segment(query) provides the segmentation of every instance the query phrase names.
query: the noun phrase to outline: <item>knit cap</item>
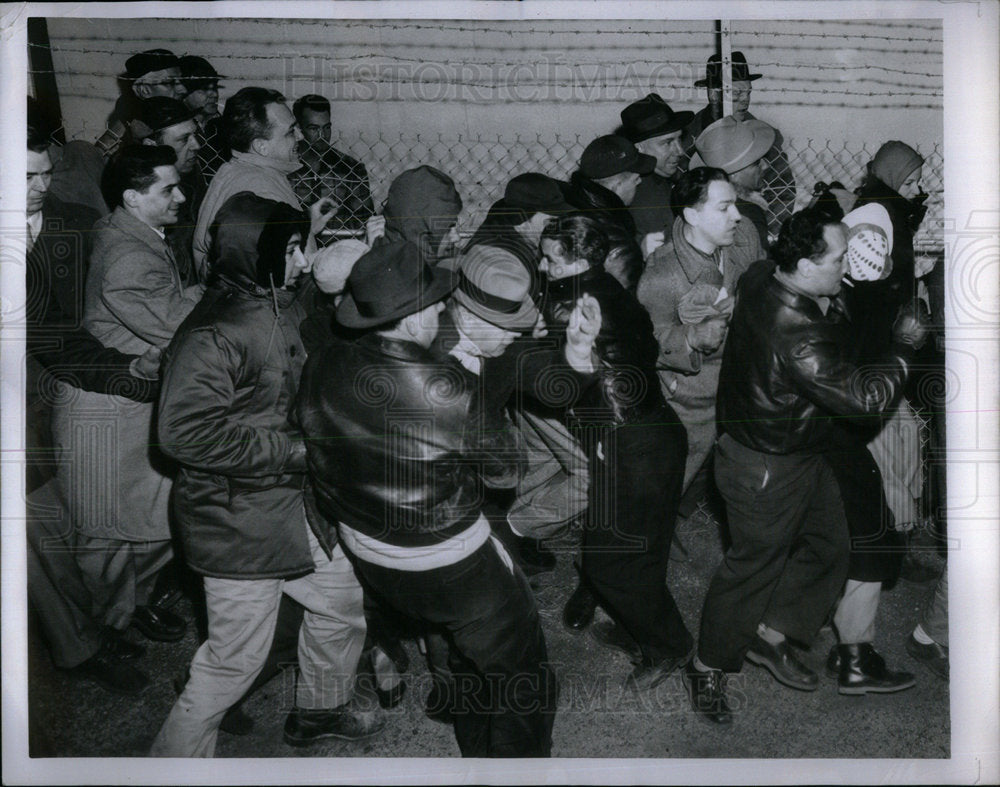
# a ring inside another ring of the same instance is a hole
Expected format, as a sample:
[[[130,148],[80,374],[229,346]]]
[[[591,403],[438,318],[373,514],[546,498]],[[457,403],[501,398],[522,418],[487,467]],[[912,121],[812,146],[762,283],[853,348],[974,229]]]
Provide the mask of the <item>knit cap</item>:
[[[897,192],[908,176],[924,163],[924,159],[912,148],[899,140],[887,142],[880,147],[870,165],[872,174],[892,189]]]
[[[887,278],[892,270],[891,254],[893,245],[893,231],[890,217],[886,209],[878,203],[869,203],[850,212],[844,217],[843,222],[848,228],[847,255],[851,278],[857,281],[875,281]]]

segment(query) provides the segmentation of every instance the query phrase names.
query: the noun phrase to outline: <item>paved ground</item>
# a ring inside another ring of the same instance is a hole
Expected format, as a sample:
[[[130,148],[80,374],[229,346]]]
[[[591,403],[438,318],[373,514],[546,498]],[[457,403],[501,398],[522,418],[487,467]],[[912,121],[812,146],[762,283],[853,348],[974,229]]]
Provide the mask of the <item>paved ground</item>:
[[[571,546],[561,550],[557,571],[544,576],[537,591],[551,658],[556,663],[561,685],[560,707],[554,727],[554,757],[575,758],[948,758],[950,735],[948,685],[905,655],[904,644],[930,588],[902,582],[882,596],[876,644],[890,665],[916,673],[916,687],[894,695],[847,697],[837,694],[835,682],[823,676],[818,692],[801,693],[776,684],[763,669],[749,665],[729,682],[740,709],[731,728],[717,729],[692,715],[678,675],[643,696],[625,692],[621,685],[629,666],[626,656],[603,648],[587,634],[571,635],[559,623],[560,610],[575,584]],[[74,756],[127,757],[143,756],[174,701],[173,678],[182,672],[198,644],[193,630],[180,643],[151,643],[142,665],[155,682],[140,698],[123,699],[54,669],[42,644],[33,633],[29,638],[29,718],[32,757]],[[457,757],[459,753],[450,727],[431,721],[423,715],[423,701],[430,684],[415,642],[405,643],[412,661],[407,696],[390,715],[384,732],[367,742],[324,742],[302,750],[284,745],[280,733],[294,694],[290,671],[267,685],[244,706],[256,723],[253,732],[243,738],[220,733],[217,757]],[[694,633],[708,581],[721,555],[717,524],[699,513],[678,525],[690,558],[684,563],[672,562],[668,582],[690,627]],[[833,640],[827,628],[804,658],[816,670],[821,670]]]

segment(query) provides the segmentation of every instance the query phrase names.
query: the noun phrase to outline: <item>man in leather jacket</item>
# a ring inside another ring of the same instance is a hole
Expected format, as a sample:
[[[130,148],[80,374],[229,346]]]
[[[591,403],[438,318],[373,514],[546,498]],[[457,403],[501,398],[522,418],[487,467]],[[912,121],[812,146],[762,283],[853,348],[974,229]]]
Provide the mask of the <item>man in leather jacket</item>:
[[[460,361],[432,353],[444,300],[458,282],[446,268],[426,265],[416,245],[404,241],[378,244],[357,262],[349,278],[349,291],[336,310],[341,325],[366,331],[358,340],[328,347],[310,358],[304,370],[296,410],[307,440],[309,468],[321,514],[338,525],[340,541],[351,556],[362,584],[382,603],[425,624],[442,629],[461,664],[458,673],[453,722],[462,756],[549,756],[556,692],[555,676],[549,665],[538,610],[527,580],[495,538],[482,511],[480,484],[513,486],[517,478],[518,445],[498,409],[489,408]],[[585,356],[590,363],[590,344],[585,342]]]
[[[731,724],[733,710],[725,691],[725,672],[739,671],[744,658],[769,670],[779,682],[805,692],[818,688],[818,676],[800,662],[787,639],[808,643],[822,624],[845,580],[848,562],[848,532],[837,481],[822,456],[836,419],[870,420],[890,410],[900,398],[913,348],[921,342],[926,329],[912,318],[903,318],[895,325],[895,340],[888,354],[871,366],[858,366],[857,349],[839,295],[846,269],[846,234],[844,226],[821,211],[809,208],[789,218],[772,250],[773,261],[756,262],[741,279],[720,375],[718,414],[721,437],[717,448],[716,481],[726,503],[732,542],[713,578],[704,604],[698,653],[686,667],[684,675],[694,710],[710,722]]]

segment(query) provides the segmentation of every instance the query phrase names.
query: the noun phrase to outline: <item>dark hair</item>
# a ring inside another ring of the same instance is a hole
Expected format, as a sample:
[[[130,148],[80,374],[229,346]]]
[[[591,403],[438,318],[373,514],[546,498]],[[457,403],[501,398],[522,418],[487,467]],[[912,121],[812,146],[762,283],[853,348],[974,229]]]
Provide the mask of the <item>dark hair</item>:
[[[43,153],[47,151],[51,144],[49,137],[40,130],[32,125],[28,125],[27,130],[27,150],[36,153]]]
[[[695,209],[704,203],[707,199],[710,183],[714,181],[720,181],[729,182],[729,177],[722,169],[711,167],[697,167],[681,174],[677,179],[671,191],[671,201],[675,210],[683,216],[683,208],[690,208]]]
[[[783,223],[777,240],[770,250],[771,256],[783,273],[792,273],[796,270],[798,261],[803,258],[815,260],[827,252],[828,246],[824,238],[825,226],[838,225],[840,221],[822,208],[811,207],[794,213]]]
[[[307,110],[320,113],[331,113],[331,106],[328,99],[318,94],[308,94],[297,99],[294,103],[292,109],[294,115],[297,121],[301,123],[303,112]]]
[[[247,87],[240,90],[227,100],[223,114],[223,129],[232,149],[241,152],[248,152],[254,139],[267,139],[271,132],[271,125],[267,116],[267,106],[274,103],[285,104],[285,98],[281,93],[275,90],[259,87]]]
[[[586,260],[592,268],[602,269],[609,250],[609,241],[606,233],[598,221],[589,216],[579,213],[575,213],[552,219],[546,224],[540,239],[554,241],[560,244],[567,256],[575,260]]]
[[[118,206],[122,204],[122,196],[125,190],[132,189],[141,192],[146,191],[157,179],[155,168],[163,166],[173,166],[176,162],[176,152],[169,146],[130,145],[123,148],[117,157],[108,167],[107,188],[105,196],[111,206]]]

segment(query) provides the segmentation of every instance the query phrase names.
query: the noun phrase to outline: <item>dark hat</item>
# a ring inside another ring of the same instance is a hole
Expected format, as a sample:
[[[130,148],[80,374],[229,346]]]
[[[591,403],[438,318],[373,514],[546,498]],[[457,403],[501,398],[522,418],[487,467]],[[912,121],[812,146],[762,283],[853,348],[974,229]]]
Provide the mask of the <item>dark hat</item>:
[[[486,245],[475,245],[458,260],[459,279],[458,286],[453,295],[454,299],[474,314],[486,321],[509,330],[522,331],[529,330],[537,323],[538,311],[531,297],[532,275],[525,265],[512,254],[502,249]]]
[[[503,198],[506,206],[523,211],[527,214],[543,213],[550,215],[558,215],[575,210],[566,200],[557,180],[541,173],[525,173],[512,178],[507,184]]]
[[[138,117],[132,121],[130,128],[134,137],[138,140],[142,140],[164,129],[194,119],[194,113],[187,108],[183,102],[173,98],[161,96],[155,96],[141,101],[138,110]]]
[[[605,135],[593,140],[586,148],[581,156],[579,169],[582,175],[591,179],[601,179],[627,171],[643,175],[653,171],[657,162],[654,157],[640,153],[628,139],[617,135]]]
[[[139,53],[128,58],[124,78],[134,81],[149,73],[179,66],[179,58],[167,49],[154,49]]]
[[[706,69],[706,77],[695,82],[693,86],[702,87],[706,86],[714,88],[721,87],[722,83],[721,72],[721,55],[714,54],[708,58]],[[761,78],[762,74],[750,74],[748,65],[744,54],[739,51],[732,51],[731,63],[732,81],[751,81]]]
[[[189,92],[204,89],[213,82],[217,84],[222,77],[207,60],[199,56],[187,55],[180,58],[178,62],[181,73],[181,81]]]
[[[348,291],[337,308],[336,316],[338,323],[351,328],[368,328],[387,324],[419,311],[443,299],[453,290],[457,283],[451,271],[438,267],[433,268],[423,262],[419,248],[407,240],[392,243],[378,244],[357,261],[348,279]]]
[[[694,113],[689,111],[674,112],[659,94],[651,93],[644,98],[629,105],[620,113],[625,137],[635,143],[648,139],[682,130],[690,124],[694,117]]]

